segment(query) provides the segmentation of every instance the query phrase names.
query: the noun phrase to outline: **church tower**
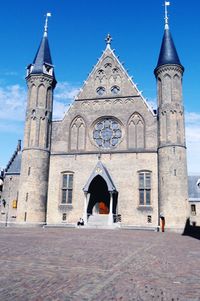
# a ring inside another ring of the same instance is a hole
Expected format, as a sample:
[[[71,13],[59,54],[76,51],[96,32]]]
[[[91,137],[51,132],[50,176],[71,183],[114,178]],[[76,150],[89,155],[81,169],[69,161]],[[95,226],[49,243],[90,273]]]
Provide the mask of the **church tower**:
[[[19,196],[17,218],[17,223],[44,224],[46,221],[46,210],[48,186],[49,160],[50,152],[50,142],[52,115],[53,97],[53,92],[56,82],[48,41],[47,32],[48,18],[50,14],[49,12],[46,17],[44,34],[33,63],[27,67],[27,75],[26,79],[28,88],[28,97],[26,114],[24,138],[24,146],[22,156],[22,160],[19,190]]]
[[[184,68],[180,62],[171,34],[169,28],[168,21],[167,8],[168,2],[165,2],[165,28],[158,62],[154,72],[157,80],[158,118],[158,185],[159,189],[158,196],[159,212],[161,216],[164,216],[166,228],[170,228],[174,230],[181,231],[183,230],[187,216],[188,191],[187,184],[187,172],[186,153],[185,136],[184,113],[184,109],[182,99],[182,80]]]

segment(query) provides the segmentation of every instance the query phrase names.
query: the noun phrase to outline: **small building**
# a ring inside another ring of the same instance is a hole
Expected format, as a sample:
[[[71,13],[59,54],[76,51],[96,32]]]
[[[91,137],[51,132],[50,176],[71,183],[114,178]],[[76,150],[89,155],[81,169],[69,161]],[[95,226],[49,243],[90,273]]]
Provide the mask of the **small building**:
[[[196,175],[189,175],[188,178],[188,183],[189,197],[190,215],[190,221],[191,225],[196,226],[200,226],[200,174]]]
[[[5,223],[7,223],[11,224],[16,222],[17,212],[18,193],[21,168],[21,159],[22,155],[21,150],[21,140],[19,140],[16,149],[2,174],[3,180],[3,182],[1,204],[0,225],[5,225]]]

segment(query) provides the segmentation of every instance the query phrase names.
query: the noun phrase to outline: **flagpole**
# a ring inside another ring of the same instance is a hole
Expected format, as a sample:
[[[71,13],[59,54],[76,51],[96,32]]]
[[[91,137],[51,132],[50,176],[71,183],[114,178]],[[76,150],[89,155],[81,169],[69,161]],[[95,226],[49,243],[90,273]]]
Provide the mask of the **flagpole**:
[[[44,37],[47,37],[48,27],[48,18],[51,17],[51,13],[47,13],[46,16],[44,30]]]
[[[170,4],[170,2],[165,1],[165,5],[164,3],[165,7],[165,29],[169,29],[168,18],[168,13],[167,6],[171,5]]]

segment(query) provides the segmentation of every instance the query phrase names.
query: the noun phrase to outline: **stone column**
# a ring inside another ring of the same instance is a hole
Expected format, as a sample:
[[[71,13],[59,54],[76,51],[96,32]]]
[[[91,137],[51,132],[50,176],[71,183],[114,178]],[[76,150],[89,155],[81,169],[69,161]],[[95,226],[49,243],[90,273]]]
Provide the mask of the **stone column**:
[[[110,192],[110,204],[109,215],[108,224],[111,225],[113,224],[113,194],[114,193]]]
[[[88,202],[90,197],[90,193],[87,192],[83,193],[85,194],[84,203],[84,212],[83,217],[85,226],[87,223],[87,210]]]

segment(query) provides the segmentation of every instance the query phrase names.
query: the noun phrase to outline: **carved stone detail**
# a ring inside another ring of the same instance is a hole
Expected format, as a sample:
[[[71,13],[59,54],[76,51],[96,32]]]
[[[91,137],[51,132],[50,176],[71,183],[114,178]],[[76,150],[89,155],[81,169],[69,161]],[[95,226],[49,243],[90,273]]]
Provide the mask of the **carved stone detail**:
[[[155,71],[156,76],[157,76],[162,73],[164,73],[170,71],[176,71],[182,74],[183,74],[184,69],[182,69],[184,68],[178,65],[163,65],[165,66],[161,66],[157,69]]]
[[[100,105],[101,106],[110,104],[109,105],[115,104],[116,105],[120,105],[120,106],[125,104],[126,105],[134,104],[135,100],[134,98],[128,98],[124,99],[118,98],[113,98],[115,99],[110,99],[94,100],[88,100],[83,101],[81,105],[83,107],[89,107],[96,109],[96,107]]]

